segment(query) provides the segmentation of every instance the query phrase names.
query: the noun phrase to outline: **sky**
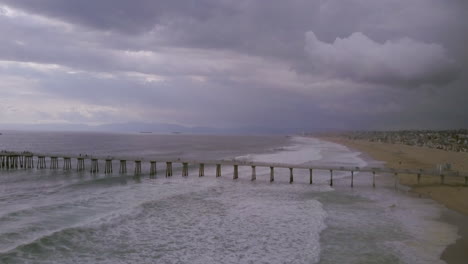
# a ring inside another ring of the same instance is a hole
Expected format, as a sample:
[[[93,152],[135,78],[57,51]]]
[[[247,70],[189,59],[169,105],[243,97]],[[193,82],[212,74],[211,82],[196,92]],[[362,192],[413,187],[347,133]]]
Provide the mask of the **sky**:
[[[95,126],[107,124],[171,124],[190,127],[208,127],[227,130],[284,131],[309,131],[317,129],[442,129],[468,128],[468,1],[464,0],[160,0],[79,0],[0,0],[0,128],[16,124],[55,125],[82,125]]]

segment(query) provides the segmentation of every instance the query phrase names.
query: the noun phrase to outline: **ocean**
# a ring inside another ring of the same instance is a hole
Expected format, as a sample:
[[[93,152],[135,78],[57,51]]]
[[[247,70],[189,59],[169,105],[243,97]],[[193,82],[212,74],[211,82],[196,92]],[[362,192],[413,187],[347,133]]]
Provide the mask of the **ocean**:
[[[44,169],[44,170],[0,170],[0,263],[240,263],[445,263],[439,258],[444,249],[458,238],[456,227],[440,220],[445,208],[428,199],[411,197],[400,187],[396,191],[391,175],[376,175],[377,188],[372,188],[372,175],[356,173],[354,188],[349,188],[350,174],[334,173],[334,187],[328,186],[329,171],[314,171],[314,184],[309,186],[309,171],[294,170],[294,183],[289,185],[289,170],[275,169],[275,182],[269,183],[269,168],[257,168],[257,180],[251,182],[251,167],[239,167],[239,179],[232,180],[233,167],[222,167],[222,177],[215,178],[215,167],[206,166],[204,177],[198,177],[198,168],[190,166],[189,177],[182,177],[180,167],[174,168],[174,176],[166,179],[162,162],[158,164],[158,174],[153,178],[149,177],[149,164],[143,164],[143,175],[136,177],[132,174],[133,164],[128,164],[128,173],[120,176],[116,162],[113,175],[91,174],[89,170],[82,172]],[[337,144],[306,137],[184,135],[50,132],[27,132],[5,131],[0,137],[0,150],[30,151],[63,154],[101,155],[120,156],[161,160],[165,158],[198,159],[230,159],[301,164],[352,166],[383,166],[378,162],[368,159],[360,153]]]

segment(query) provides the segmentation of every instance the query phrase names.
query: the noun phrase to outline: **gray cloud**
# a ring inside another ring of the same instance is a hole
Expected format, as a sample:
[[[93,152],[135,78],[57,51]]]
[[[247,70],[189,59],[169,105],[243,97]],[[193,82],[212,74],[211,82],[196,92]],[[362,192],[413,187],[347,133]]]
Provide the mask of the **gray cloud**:
[[[29,122],[36,120],[96,123],[123,121],[170,122],[181,124],[226,127],[307,128],[318,127],[408,127],[412,124],[437,127],[468,126],[468,111],[462,98],[466,98],[468,55],[466,51],[468,7],[466,1],[412,0],[351,0],[347,1],[275,0],[222,0],[150,1],[102,0],[98,1],[32,0],[0,0],[0,33],[8,38],[0,38],[0,88],[2,92],[0,123],[8,121]]]
[[[359,32],[354,33],[345,39],[338,38],[332,43],[326,43],[319,40],[312,31],[306,33],[306,42],[305,49],[309,56],[315,70],[334,76],[353,79],[357,81],[367,81],[379,83],[401,84],[415,86],[427,84],[444,84],[454,80],[457,76],[459,69],[454,60],[448,57],[444,47],[438,44],[418,42],[410,38],[406,38],[378,43]]]

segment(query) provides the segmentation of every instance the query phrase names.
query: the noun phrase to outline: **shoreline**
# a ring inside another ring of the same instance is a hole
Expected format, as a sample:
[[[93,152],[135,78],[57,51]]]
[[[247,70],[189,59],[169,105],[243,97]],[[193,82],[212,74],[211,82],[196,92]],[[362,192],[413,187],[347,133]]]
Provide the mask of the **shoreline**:
[[[399,184],[409,187],[409,192],[414,194],[420,197],[429,198],[449,209],[442,213],[440,219],[444,222],[448,223],[457,227],[459,238],[454,243],[447,246],[439,258],[449,264],[460,264],[465,263],[468,258],[468,201],[468,187],[462,186],[463,183],[458,179],[446,179],[446,185],[440,185],[439,179],[430,179],[436,177],[426,178],[422,177],[421,184],[418,185],[414,176],[406,175],[399,175]],[[344,138],[330,137],[316,137],[322,140],[339,144],[358,151],[363,155],[372,159],[378,162],[383,162],[384,166],[408,168],[412,169],[427,168],[439,163],[450,163],[446,161],[452,160],[456,162],[452,164],[454,170],[458,170],[467,171],[468,164],[465,164],[468,159],[468,153],[448,152],[442,150],[384,143],[370,142],[362,140],[349,140]]]

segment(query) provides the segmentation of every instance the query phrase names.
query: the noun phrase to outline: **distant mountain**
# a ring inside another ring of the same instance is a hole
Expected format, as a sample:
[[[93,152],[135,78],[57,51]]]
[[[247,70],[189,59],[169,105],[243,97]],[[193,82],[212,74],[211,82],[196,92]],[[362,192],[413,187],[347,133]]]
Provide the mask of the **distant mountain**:
[[[205,127],[192,127],[163,123],[135,123],[122,123],[98,125],[95,126],[82,124],[0,124],[0,129],[7,130],[22,130],[45,131],[91,131],[114,132],[139,132],[170,133],[174,132],[191,133],[214,133],[221,132],[220,129]]]
[[[115,132],[136,133],[141,132],[164,133],[178,133],[201,134],[292,134],[298,134],[314,132],[335,131],[337,129],[310,129],[287,127],[280,128],[276,127],[254,126],[246,126],[219,128],[199,126],[192,127],[167,123],[151,123],[129,122],[127,123],[118,123],[98,125],[95,126],[83,124],[0,124],[0,130],[18,130],[41,131],[86,131],[109,132]]]

